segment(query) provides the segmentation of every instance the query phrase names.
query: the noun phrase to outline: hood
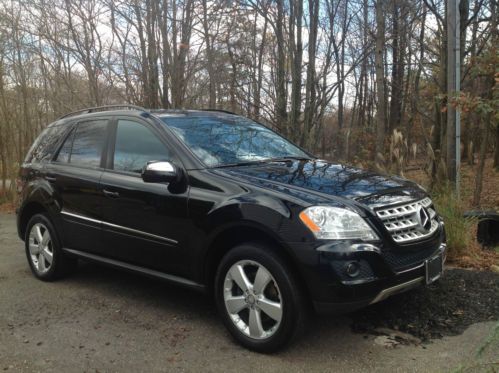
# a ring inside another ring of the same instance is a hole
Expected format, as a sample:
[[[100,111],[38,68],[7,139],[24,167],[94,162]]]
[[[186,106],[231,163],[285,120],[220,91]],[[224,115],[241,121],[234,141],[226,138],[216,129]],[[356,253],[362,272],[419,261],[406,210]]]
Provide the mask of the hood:
[[[353,167],[316,160],[306,161],[290,161],[262,163],[218,169],[221,173],[242,179],[252,183],[257,183],[261,186],[293,194],[311,203],[323,203],[335,197],[340,197],[359,202],[372,208],[381,205],[386,205],[405,202],[424,197],[426,193],[415,183],[399,177],[382,175]]]

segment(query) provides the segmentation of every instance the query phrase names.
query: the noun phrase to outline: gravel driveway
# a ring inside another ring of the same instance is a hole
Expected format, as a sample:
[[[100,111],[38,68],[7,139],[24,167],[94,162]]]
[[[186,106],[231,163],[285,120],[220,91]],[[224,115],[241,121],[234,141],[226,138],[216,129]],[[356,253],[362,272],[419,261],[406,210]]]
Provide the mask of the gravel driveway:
[[[394,348],[384,347],[376,337],[352,333],[348,317],[316,317],[311,323],[307,334],[284,352],[272,355],[260,355],[241,348],[231,340],[218,318],[210,300],[196,293],[164,283],[92,264],[81,263],[78,272],[70,278],[54,283],[44,283],[35,279],[29,271],[22,244],[16,235],[14,214],[0,214],[0,367],[0,371],[93,371],[193,371],[214,372],[237,371],[246,372],[265,371],[339,371],[343,372],[372,371],[447,371],[467,367],[499,370],[499,365],[493,364],[499,354],[499,347],[495,338],[490,342],[495,323],[489,322],[472,325],[462,335],[440,339],[424,345],[399,345]],[[483,353],[479,358],[477,352],[484,346]]]

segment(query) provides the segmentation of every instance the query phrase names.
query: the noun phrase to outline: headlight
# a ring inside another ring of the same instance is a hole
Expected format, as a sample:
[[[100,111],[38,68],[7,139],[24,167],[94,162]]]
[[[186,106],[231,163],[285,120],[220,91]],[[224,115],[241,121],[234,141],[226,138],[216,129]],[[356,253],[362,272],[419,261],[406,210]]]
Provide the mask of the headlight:
[[[346,209],[336,207],[322,206],[314,206],[308,208],[301,212],[299,216],[302,221],[314,234],[317,239],[358,239],[367,241],[372,240],[377,240],[378,237],[368,224],[356,213]]]

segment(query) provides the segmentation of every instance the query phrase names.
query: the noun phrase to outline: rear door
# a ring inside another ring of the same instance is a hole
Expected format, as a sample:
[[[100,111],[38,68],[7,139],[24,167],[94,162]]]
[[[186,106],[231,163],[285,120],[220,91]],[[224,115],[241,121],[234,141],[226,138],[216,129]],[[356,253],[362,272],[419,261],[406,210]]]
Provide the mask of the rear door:
[[[63,227],[63,243],[66,248],[98,253],[101,235],[102,202],[103,198],[99,183],[103,172],[103,165],[108,132],[108,118],[96,118],[89,120],[85,120],[75,123],[63,143],[53,161],[47,164],[45,177],[55,188],[56,202],[61,211]]]
[[[171,189],[167,183],[145,183],[141,177],[141,169],[150,161],[173,161],[179,165],[173,149],[153,125],[134,117],[118,117],[112,125],[107,168],[101,177],[101,184],[105,198],[103,205],[103,249],[108,257],[173,274],[182,275],[186,273],[187,265],[182,247],[186,237],[188,187]]]

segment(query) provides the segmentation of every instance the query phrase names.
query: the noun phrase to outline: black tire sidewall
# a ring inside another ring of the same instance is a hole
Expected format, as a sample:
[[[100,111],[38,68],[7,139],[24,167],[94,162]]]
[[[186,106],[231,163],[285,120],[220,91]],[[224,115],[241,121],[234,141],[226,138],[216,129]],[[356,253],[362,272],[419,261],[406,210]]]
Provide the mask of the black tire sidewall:
[[[59,267],[62,265],[62,254],[60,242],[53,225],[49,219],[45,214],[36,214],[29,220],[25,234],[25,248],[26,254],[31,271],[39,279],[45,281],[51,281],[57,279],[61,271]],[[39,273],[34,266],[32,262],[29,250],[29,237],[32,227],[38,223],[43,224],[49,231],[51,238],[53,254],[53,260],[51,266],[47,272],[43,273]]]
[[[218,310],[226,327],[234,338],[245,347],[258,352],[270,353],[282,348],[291,341],[299,329],[303,316],[303,304],[300,289],[295,283],[294,277],[291,271],[284,261],[269,248],[263,244],[255,243],[247,243],[235,247],[226,254],[222,260],[217,271],[215,282],[215,298]],[[243,334],[233,323],[226,309],[224,300],[223,289],[226,274],[232,265],[241,260],[252,260],[262,265],[269,271],[276,281],[279,288],[283,310],[283,316],[278,329],[275,334],[268,338],[263,340],[259,340],[251,338]]]

